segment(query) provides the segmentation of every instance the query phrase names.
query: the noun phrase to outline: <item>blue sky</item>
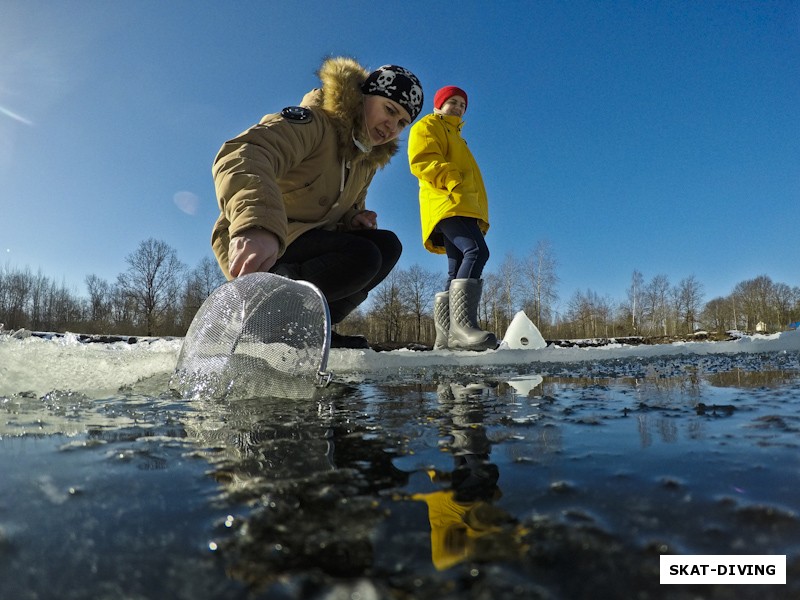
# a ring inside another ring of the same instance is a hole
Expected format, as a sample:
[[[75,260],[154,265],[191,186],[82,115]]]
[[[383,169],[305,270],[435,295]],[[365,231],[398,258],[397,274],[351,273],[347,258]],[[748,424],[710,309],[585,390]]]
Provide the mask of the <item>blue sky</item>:
[[[209,168],[220,145],[267,114],[296,103],[317,83],[315,72],[325,55],[349,55],[371,69],[390,62],[408,67],[420,77],[426,92],[424,112],[431,112],[434,92],[443,85],[456,84],[470,93],[464,135],[480,165],[490,198],[489,271],[496,271],[509,251],[522,258],[540,241],[549,241],[558,264],[560,302],[565,304],[577,289],[622,301],[635,269],[648,280],[663,273],[673,284],[693,275],[705,286],[706,299],[729,294],[736,283],[764,274],[792,286],[800,285],[798,217],[800,202],[800,2],[788,1],[457,2],[281,1],[70,1],[3,0],[0,35],[0,267],[30,268],[85,294],[84,279],[90,273],[111,281],[126,268],[125,258],[150,236],[168,242],[190,268],[210,255],[209,236],[218,211]],[[445,274],[445,258],[427,253],[421,246],[416,181],[409,173],[403,135],[400,154],[374,180],[367,200],[383,227],[396,230],[404,244],[403,269],[415,264]]]

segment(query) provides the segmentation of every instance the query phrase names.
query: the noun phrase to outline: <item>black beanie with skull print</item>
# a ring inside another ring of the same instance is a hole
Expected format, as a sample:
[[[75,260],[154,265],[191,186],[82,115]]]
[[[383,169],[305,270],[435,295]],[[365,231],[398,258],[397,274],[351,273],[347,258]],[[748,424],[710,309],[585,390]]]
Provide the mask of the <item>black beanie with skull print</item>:
[[[373,95],[380,95],[396,102],[405,108],[413,121],[421,112],[423,103],[423,90],[419,80],[411,71],[396,65],[385,65],[370,73],[360,88],[364,94]]]

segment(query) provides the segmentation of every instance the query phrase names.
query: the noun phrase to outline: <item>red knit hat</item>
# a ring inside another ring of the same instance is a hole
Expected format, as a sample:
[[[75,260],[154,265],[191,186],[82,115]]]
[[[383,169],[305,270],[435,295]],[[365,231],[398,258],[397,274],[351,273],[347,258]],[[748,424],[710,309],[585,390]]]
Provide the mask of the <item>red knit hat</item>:
[[[457,86],[445,86],[437,91],[434,97],[434,107],[437,109],[441,109],[442,105],[450,98],[454,96],[460,96],[464,98],[465,102],[465,111],[468,100],[466,92]]]

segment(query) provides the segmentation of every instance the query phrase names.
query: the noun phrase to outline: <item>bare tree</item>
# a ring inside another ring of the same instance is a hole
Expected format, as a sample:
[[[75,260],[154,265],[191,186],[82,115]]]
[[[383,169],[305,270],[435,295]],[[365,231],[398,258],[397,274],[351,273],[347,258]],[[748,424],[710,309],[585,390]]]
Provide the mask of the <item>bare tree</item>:
[[[642,326],[643,314],[644,278],[641,272],[634,270],[631,277],[631,285],[627,292],[627,296],[629,304],[631,331],[633,334],[637,334]]]
[[[568,323],[568,336],[572,336],[589,337],[593,336],[593,323],[590,293],[584,294],[578,290],[573,295],[568,302],[566,311],[565,318]]]
[[[752,332],[756,329],[759,322],[768,322],[770,313],[769,302],[772,295],[773,282],[767,275],[762,275],[752,279],[741,282],[735,286],[734,290],[737,300],[737,305],[743,316],[745,329]]]
[[[735,328],[735,321],[732,308],[733,304],[730,298],[717,297],[706,303],[702,313],[702,318],[703,326],[713,331],[720,332]]]
[[[526,307],[535,321],[536,326],[541,330],[543,319],[550,320],[552,306],[558,299],[556,288],[559,279],[556,273],[557,260],[555,258],[549,241],[539,241],[523,263],[523,274],[532,291],[532,302],[530,307]]]
[[[395,268],[372,293],[373,298],[371,315],[377,320],[382,339],[386,341],[396,342],[400,340],[403,319],[405,311],[401,297],[401,283],[399,271]]]
[[[112,311],[111,315],[112,323],[112,331],[115,333],[130,334],[135,332],[135,324],[137,308],[135,298],[125,292],[118,283],[111,288],[111,303]]]
[[[732,297],[735,301],[744,329],[752,331],[757,327],[758,323],[763,322],[771,332],[783,329],[792,321],[800,317],[800,288],[793,288],[783,283],[775,283],[765,274],[752,279],[741,282],[735,286]]]
[[[421,341],[430,336],[423,336],[423,324],[425,317],[430,315],[434,296],[438,288],[438,276],[432,272],[424,269],[415,263],[409,270],[399,272],[400,294],[400,299],[402,303],[408,310],[414,321],[414,337],[416,341]]]
[[[568,303],[566,318],[571,324],[572,333],[585,337],[610,337],[613,333],[613,302],[608,298],[602,298],[595,292],[588,290],[585,294],[579,291],[574,294]]]
[[[183,328],[187,330],[198,310],[215,289],[227,280],[216,262],[206,255],[200,262],[187,276],[181,309]]]
[[[800,288],[792,288],[786,284],[782,283],[775,283],[773,286],[771,304],[774,311],[775,321],[770,325],[776,330],[787,326],[792,319],[793,311],[796,314],[795,308],[800,304]]]
[[[216,261],[208,256],[204,256],[196,267],[190,272],[190,278],[193,282],[197,291],[203,298],[207,298],[216,288],[226,282],[225,276]]]
[[[643,296],[644,301],[643,312],[643,316],[648,320],[648,328],[650,333],[657,333],[660,329],[663,335],[667,335],[669,322],[670,310],[670,286],[669,281],[666,275],[656,275],[645,288]]]
[[[48,330],[59,331],[76,331],[85,323],[85,317],[81,303],[77,298],[76,292],[67,286],[66,282],[62,280],[61,285],[51,282],[45,309],[46,319]]]
[[[36,275],[32,278],[29,290],[28,312],[29,328],[36,330],[42,330],[51,328],[47,322],[47,306],[51,299],[47,297],[51,290],[51,281],[39,270]]]
[[[6,269],[0,287],[0,296],[4,302],[2,319],[6,327],[13,329],[27,327],[29,326],[29,315],[27,309],[32,286],[32,276],[29,269],[22,271]]]
[[[482,292],[479,309],[479,319],[482,328],[495,332],[498,338],[501,338],[504,334],[510,319],[503,311],[502,292],[502,284],[500,278],[496,275],[492,273],[484,273],[482,288]]]
[[[498,289],[497,293],[499,322],[495,322],[494,326],[498,333],[507,329],[511,319],[521,305],[520,298],[523,289],[521,272],[522,268],[520,261],[513,252],[508,252],[501,264],[497,276]],[[480,327],[487,326],[483,322]]]
[[[56,331],[80,327],[84,319],[83,303],[72,290],[68,289],[65,282],[59,286],[39,271],[34,277],[29,268],[15,271],[7,267],[4,272],[0,272],[0,325],[11,328],[26,328],[49,331]]]
[[[702,284],[698,282],[694,275],[681,280],[674,290],[675,306],[675,312],[677,316],[677,320],[683,323],[685,333],[693,333],[699,320],[700,313],[702,309],[703,289]]]
[[[133,300],[140,318],[143,322],[146,335],[155,335],[161,332],[165,316],[175,309],[178,301],[182,277],[185,271],[185,266],[177,257],[175,250],[162,241],[151,238],[140,244],[139,248],[125,259],[129,267],[126,272],[118,276],[118,284],[124,295]]]
[[[105,280],[93,274],[86,277],[85,282],[89,296],[89,318],[94,327],[96,332],[101,333],[111,325],[112,297],[112,286]]]

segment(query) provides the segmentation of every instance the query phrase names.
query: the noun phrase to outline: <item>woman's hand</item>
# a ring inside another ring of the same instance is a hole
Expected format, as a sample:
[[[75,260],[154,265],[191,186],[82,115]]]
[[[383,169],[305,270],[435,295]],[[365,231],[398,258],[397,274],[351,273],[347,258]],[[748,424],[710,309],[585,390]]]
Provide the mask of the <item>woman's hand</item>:
[[[369,210],[364,210],[357,214],[352,218],[351,225],[354,229],[377,229],[377,213]]]
[[[279,247],[279,242],[276,235],[263,229],[252,228],[231,239],[229,245],[229,270],[233,278],[256,272],[267,272],[275,263],[278,257]]]

